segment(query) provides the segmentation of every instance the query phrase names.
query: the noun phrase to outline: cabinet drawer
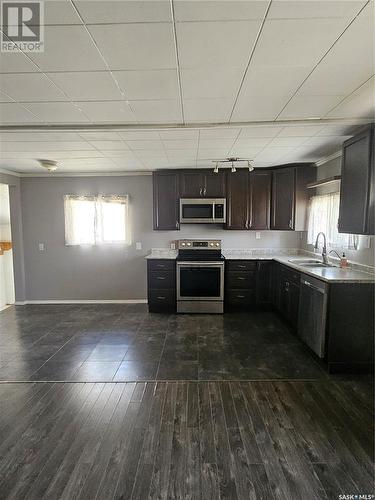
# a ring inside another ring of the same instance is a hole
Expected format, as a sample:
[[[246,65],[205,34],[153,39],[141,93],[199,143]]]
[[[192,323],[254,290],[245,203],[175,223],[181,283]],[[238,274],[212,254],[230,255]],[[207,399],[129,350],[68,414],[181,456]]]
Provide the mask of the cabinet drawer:
[[[151,259],[153,260],[148,260],[148,270],[151,271],[156,271],[163,270],[174,271],[175,269],[175,262],[174,260],[164,259]]]
[[[257,262],[252,260],[229,260],[227,261],[226,262],[226,269],[229,271],[242,271],[255,270],[256,268]]]
[[[246,271],[244,272],[228,272],[226,276],[226,282],[225,286],[229,289],[251,289],[255,288],[256,280],[256,275],[255,271]]]
[[[148,299],[149,304],[164,306],[170,306],[175,304],[175,291],[170,289],[161,289],[159,290],[149,290]]]
[[[165,271],[162,270],[158,271],[153,271],[149,272],[149,280],[148,285],[150,289],[174,289],[176,285],[175,284],[175,273],[170,271]]]
[[[226,294],[225,300],[228,305],[237,306],[248,306],[250,307],[256,304],[255,303],[256,299],[254,290],[229,290]]]

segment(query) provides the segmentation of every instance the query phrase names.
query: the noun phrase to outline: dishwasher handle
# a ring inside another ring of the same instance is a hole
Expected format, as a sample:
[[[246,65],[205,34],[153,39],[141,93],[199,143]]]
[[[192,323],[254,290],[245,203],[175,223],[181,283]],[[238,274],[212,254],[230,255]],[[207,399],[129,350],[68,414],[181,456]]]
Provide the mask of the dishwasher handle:
[[[307,281],[302,279],[301,282],[301,284],[307,286],[320,293],[324,294],[326,293],[324,289],[316,286]]]

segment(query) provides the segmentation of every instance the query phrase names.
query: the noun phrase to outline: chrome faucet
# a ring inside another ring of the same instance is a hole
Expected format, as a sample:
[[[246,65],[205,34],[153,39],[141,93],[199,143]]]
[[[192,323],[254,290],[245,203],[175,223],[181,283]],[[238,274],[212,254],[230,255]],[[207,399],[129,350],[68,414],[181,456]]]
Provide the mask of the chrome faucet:
[[[323,243],[322,256],[323,262],[324,264],[328,264],[327,248],[327,244],[326,237],[325,233],[321,232],[319,232],[316,238],[315,244],[313,248],[318,249],[319,238],[321,234],[323,237]]]

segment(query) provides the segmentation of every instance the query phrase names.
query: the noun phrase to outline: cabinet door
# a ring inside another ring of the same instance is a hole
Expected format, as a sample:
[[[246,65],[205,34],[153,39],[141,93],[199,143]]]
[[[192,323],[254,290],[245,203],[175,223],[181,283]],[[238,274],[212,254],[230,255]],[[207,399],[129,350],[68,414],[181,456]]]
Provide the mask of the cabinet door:
[[[205,197],[212,198],[221,198],[225,197],[226,193],[225,179],[226,179],[225,173],[223,172],[214,173],[213,171],[206,171],[204,175],[204,188],[203,193]]]
[[[258,261],[257,264],[256,290],[256,300],[258,305],[267,305],[271,303],[271,287],[272,269],[273,265],[272,261]]]
[[[249,228],[255,230],[265,230],[270,229],[270,210],[271,188],[271,172],[260,172],[258,171],[250,173],[250,201],[249,212],[250,219],[249,224]]]
[[[272,212],[271,229],[278,230],[294,230],[294,224],[295,192],[295,168],[284,168],[273,171],[272,192]]]
[[[191,171],[183,171],[180,175],[180,196],[183,198],[195,198],[203,196],[204,188],[204,177],[201,172]]]
[[[374,180],[373,129],[369,128],[345,142],[343,148],[340,206],[338,226],[339,232],[355,234],[374,234],[374,192],[373,184]]]
[[[178,203],[179,191],[178,174],[171,172],[154,172],[153,177],[153,193],[154,197],[153,204],[153,225],[155,230],[174,230],[179,229],[179,224]]]
[[[295,328],[297,328],[298,323],[299,301],[300,290],[300,286],[295,283],[290,282],[289,287],[289,297],[288,318],[291,325]]]
[[[249,209],[248,205],[249,197],[249,174],[247,170],[239,170],[234,173],[228,172],[227,179],[227,229],[248,229]]]

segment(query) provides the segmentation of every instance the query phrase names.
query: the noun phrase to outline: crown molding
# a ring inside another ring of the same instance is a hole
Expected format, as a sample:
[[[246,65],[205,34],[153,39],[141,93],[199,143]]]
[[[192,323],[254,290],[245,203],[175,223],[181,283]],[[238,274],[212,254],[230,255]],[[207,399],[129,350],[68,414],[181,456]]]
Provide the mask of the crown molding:
[[[57,172],[49,173],[24,173],[18,174],[19,177],[24,178],[54,178],[77,177],[116,177],[139,176],[151,176],[153,171],[129,171],[127,172],[77,172],[55,173]]]
[[[342,156],[342,152],[341,149],[330,155],[325,157],[323,157],[316,161],[315,164],[316,166],[320,166],[325,164],[333,160]]]
[[[13,176],[17,177],[21,177],[21,174],[18,172],[16,172],[5,169],[0,168],[0,174],[10,175]]]

